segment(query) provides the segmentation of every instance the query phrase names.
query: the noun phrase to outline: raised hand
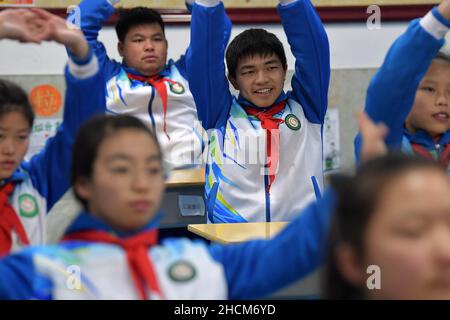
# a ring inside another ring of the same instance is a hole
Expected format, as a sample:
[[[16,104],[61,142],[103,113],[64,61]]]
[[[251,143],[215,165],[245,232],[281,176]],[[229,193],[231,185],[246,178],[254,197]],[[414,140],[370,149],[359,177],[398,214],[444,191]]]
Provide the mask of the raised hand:
[[[50,41],[54,41],[64,45],[71,50],[74,55],[78,58],[83,58],[87,55],[89,51],[89,47],[87,42],[81,30],[76,26],[68,22],[62,18],[55,15],[45,10],[36,8],[32,8],[31,11],[43,19],[45,19],[48,25],[49,31],[48,36],[46,40]]]
[[[39,43],[47,38],[49,34],[49,26],[45,20],[37,14],[27,9],[7,9],[0,12],[0,39],[8,39],[17,40],[23,42]]]
[[[439,3],[438,10],[446,19],[450,21],[450,0],[443,0],[440,4]]]
[[[362,141],[361,152],[360,156],[361,162],[365,162],[369,160],[386,154],[387,152],[387,147],[384,140],[388,132],[388,129],[386,125],[382,123],[377,125],[372,121],[366,113],[362,111],[358,111],[357,116],[358,118],[359,130],[361,134]]]

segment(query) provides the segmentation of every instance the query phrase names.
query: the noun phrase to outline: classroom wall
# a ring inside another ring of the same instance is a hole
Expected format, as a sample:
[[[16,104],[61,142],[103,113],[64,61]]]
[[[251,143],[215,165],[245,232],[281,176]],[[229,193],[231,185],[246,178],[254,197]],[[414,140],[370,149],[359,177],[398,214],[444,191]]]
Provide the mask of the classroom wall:
[[[381,29],[369,30],[364,23],[334,23],[325,25],[326,30],[329,37],[331,50],[331,63],[332,69],[344,69],[375,68],[380,65],[387,50],[396,37],[404,31],[407,25],[404,21],[396,23],[381,23]],[[43,45],[27,44],[21,44],[3,39],[0,43],[0,75],[48,75],[61,74],[66,61],[65,49],[53,43],[47,43]],[[167,35],[169,42],[169,57],[176,58],[184,52],[189,42],[189,26],[172,26],[167,27]],[[100,33],[100,40],[105,44],[111,57],[120,59],[116,49],[116,37],[113,27],[106,27]],[[281,26],[275,25],[257,25],[253,27],[260,27],[268,29],[276,34],[287,47],[287,42]],[[232,37],[248,27],[244,25],[234,26]],[[293,68],[293,58],[288,56],[289,67]],[[10,59],[14,59],[13,63]]]

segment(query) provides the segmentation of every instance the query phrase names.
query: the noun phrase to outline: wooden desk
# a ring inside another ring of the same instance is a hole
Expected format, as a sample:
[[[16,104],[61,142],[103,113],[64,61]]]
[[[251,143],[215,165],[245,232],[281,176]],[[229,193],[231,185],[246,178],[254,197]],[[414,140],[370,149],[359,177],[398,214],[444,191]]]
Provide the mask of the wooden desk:
[[[213,224],[192,224],[188,225],[188,230],[209,240],[224,244],[242,242],[253,239],[270,239],[283,229],[288,224],[285,222],[268,222],[270,223],[261,222],[259,223],[235,223]]]
[[[198,186],[203,188],[205,183],[205,168],[201,168],[199,169],[177,170],[172,171],[169,178],[166,182],[166,186],[168,189],[172,188],[189,187],[194,186]]]
[[[266,223],[263,222],[259,223],[240,223],[218,224],[192,224],[188,225],[188,230],[209,240],[223,244],[227,244],[241,242],[253,239],[268,239],[273,237],[285,227],[288,223],[284,222],[274,222]],[[265,298],[268,299],[309,299],[319,297],[320,291],[320,275],[318,271],[307,277],[293,283],[287,287],[276,292]]]

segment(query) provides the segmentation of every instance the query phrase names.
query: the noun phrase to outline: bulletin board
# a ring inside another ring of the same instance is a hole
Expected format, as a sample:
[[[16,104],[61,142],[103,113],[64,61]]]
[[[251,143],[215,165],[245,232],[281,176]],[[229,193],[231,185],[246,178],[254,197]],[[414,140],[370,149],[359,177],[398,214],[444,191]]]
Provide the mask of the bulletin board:
[[[334,21],[362,21],[366,20],[368,16],[367,9],[369,5],[377,5],[381,7],[382,18],[384,21],[395,20],[408,20],[423,15],[434,5],[440,2],[439,0],[312,0],[323,22]],[[225,2],[229,16],[234,23],[279,23],[279,18],[275,8],[278,0],[226,0]],[[158,10],[161,14],[167,23],[188,23],[190,20],[190,16],[185,7],[184,0],[122,0],[119,6],[127,8],[138,6],[149,6]],[[0,6],[23,5],[27,6],[32,5],[50,9],[64,17],[69,6],[78,4],[81,0],[0,0]],[[108,23],[113,24],[117,17],[113,16]]]

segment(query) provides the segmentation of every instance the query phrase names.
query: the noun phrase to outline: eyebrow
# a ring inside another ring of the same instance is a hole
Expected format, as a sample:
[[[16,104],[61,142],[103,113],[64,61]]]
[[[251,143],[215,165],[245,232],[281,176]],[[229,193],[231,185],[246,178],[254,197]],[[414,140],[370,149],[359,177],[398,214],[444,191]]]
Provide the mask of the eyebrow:
[[[116,161],[117,160],[121,160],[131,162],[132,160],[133,159],[129,156],[125,154],[115,154],[108,159],[108,162]],[[146,160],[146,162],[153,162],[158,161],[158,163],[161,159],[159,155],[150,155]]]
[[[281,62],[280,62],[276,59],[272,59],[263,63],[265,64],[263,65],[277,64],[281,64]],[[249,64],[241,66],[240,70],[242,71],[243,70],[251,69],[255,68],[255,65]]]
[[[26,127],[28,128],[24,128],[15,130],[15,131],[20,133],[22,132],[26,132],[26,133],[30,132],[30,128]],[[0,130],[4,131],[8,131],[10,129],[3,127],[0,126]]]
[[[132,34],[131,37],[134,38],[139,37],[146,38],[146,36],[140,33],[134,33],[136,34]],[[164,34],[162,32],[158,32],[156,33],[151,35],[150,37],[161,36],[159,37],[164,37]]]
[[[437,81],[430,79],[424,79],[422,80],[422,84],[425,83],[429,83],[430,82],[434,84],[435,84],[439,81]]]

